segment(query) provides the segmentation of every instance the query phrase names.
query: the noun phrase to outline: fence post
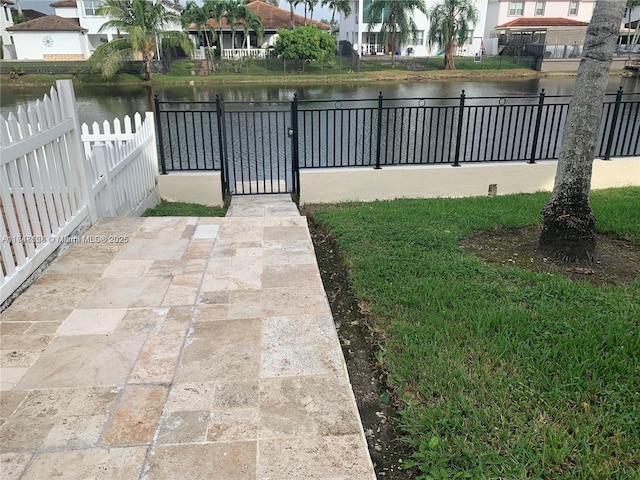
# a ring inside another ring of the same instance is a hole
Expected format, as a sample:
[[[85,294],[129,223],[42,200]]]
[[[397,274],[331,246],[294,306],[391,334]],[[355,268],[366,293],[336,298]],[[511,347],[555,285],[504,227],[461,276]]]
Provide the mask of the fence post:
[[[223,124],[224,120],[223,107],[219,94],[216,94],[216,110],[217,120],[218,142],[218,146],[220,154],[220,163],[222,194],[223,201],[229,196],[229,182],[224,147],[223,136]]]
[[[610,124],[610,130],[607,142],[605,153],[604,160],[610,160],[610,155],[616,129],[615,128],[616,124],[619,114],[620,106],[623,94],[623,88],[624,87],[620,86],[616,94],[616,98],[613,116],[613,118]]]
[[[86,161],[82,139],[77,107],[75,99],[75,95],[72,80],[56,80],[56,87],[60,101],[64,116],[72,120],[74,124],[74,128],[69,134],[68,151],[72,166],[76,171],[81,194],[85,203],[88,207],[91,224],[94,224],[98,220],[95,199],[88,181],[89,175],[86,168]]]
[[[299,183],[300,179],[299,172],[299,152],[298,145],[299,141],[298,132],[298,101],[297,94],[294,93],[293,101],[291,103],[292,139],[292,149],[293,171],[294,193],[299,199],[300,191],[300,187]]]
[[[383,95],[380,90],[378,98],[378,107],[377,128],[376,151],[376,164],[375,169],[381,169],[380,163],[381,157],[381,144],[382,122]]]
[[[459,158],[461,147],[461,143],[463,124],[463,120],[465,104],[465,90],[462,90],[460,97],[459,108],[458,124],[457,128],[456,145],[454,162],[452,166],[456,167],[460,166],[459,162]]]
[[[534,129],[533,143],[530,158],[528,164],[535,164],[535,156],[538,143],[540,126],[542,114],[542,110],[544,103],[545,95],[545,91],[546,90],[542,89],[539,95],[539,100],[537,109],[536,122]]]
[[[154,101],[156,124],[156,135],[158,139],[158,146],[160,158],[161,173],[163,176],[167,174],[164,149],[162,130],[161,117],[159,107],[159,99],[157,94],[154,94]]]
[[[105,179],[105,188],[104,186],[106,200],[103,205],[106,211],[106,216],[116,216],[115,202],[111,185],[107,162],[106,145],[103,143],[97,143],[92,147],[92,152],[95,170],[98,175],[98,179],[103,178]]]

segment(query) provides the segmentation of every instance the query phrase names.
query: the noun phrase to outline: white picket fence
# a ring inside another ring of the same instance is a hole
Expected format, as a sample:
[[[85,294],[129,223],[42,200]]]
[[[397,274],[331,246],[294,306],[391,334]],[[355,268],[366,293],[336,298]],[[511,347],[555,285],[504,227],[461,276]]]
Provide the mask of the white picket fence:
[[[138,112],[134,117],[134,130],[130,116],[124,116],[124,132],[119,119],[115,119],[112,126],[108,121],[103,122],[101,132],[99,123],[94,123],[90,129],[86,124],[82,124],[82,137],[86,160],[86,171],[92,196],[95,200],[98,218],[109,216],[139,216],[149,205],[149,200],[157,196],[156,181],[157,159],[153,113],[147,111],[144,122]]]
[[[147,113],[144,122],[137,113],[132,129],[131,119],[125,117],[123,132],[119,121],[114,122],[113,130],[106,122],[101,132],[98,125],[80,127],[72,84],[70,80],[60,80],[43,99],[30,104],[5,118],[0,117],[0,307],[73,232],[86,227],[105,216],[136,215],[159,201],[156,184],[157,160],[153,114]]]

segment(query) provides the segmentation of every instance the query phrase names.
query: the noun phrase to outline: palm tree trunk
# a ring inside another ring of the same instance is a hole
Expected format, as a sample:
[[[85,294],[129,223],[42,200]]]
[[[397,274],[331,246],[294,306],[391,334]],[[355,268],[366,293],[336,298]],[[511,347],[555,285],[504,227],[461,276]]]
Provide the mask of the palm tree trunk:
[[[392,62],[392,68],[395,68],[396,58],[395,59],[396,52],[396,48],[395,35],[393,32],[391,35],[390,41],[391,39],[391,46],[392,52],[391,50]]]
[[[596,243],[595,228],[596,220],[590,205],[590,191],[594,154],[613,55],[624,11],[626,0],[597,0],[591,21],[587,30],[582,59],[578,71],[573,95],[568,110],[558,162],[554,188],[549,200],[541,212],[544,220],[543,227],[539,240],[540,248],[554,258],[565,260],[593,260]]]
[[[454,59],[453,59],[455,51],[456,45],[455,32],[452,37],[450,42],[445,45],[444,50],[444,70],[456,70],[456,65]]]
[[[145,81],[150,81],[152,76],[151,69],[151,59],[147,57],[146,56],[143,60],[144,70],[144,77]]]

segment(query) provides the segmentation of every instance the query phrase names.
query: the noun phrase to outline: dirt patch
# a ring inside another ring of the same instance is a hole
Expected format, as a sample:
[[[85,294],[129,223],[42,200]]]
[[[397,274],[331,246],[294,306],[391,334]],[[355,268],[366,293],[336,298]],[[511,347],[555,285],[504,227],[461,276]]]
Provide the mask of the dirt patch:
[[[635,282],[640,278],[640,247],[630,242],[608,235],[598,234],[594,263],[569,263],[555,262],[538,250],[538,241],[541,225],[513,229],[505,229],[478,233],[464,240],[460,244],[463,248],[489,262],[509,266],[515,266],[532,271],[562,275],[574,281],[585,281],[595,285],[624,284]]]
[[[410,458],[411,450],[406,443],[402,442],[399,430],[395,422],[395,412],[392,401],[389,396],[384,373],[377,359],[380,338],[376,332],[366,306],[357,302],[350,291],[347,278],[347,268],[339,255],[336,242],[332,235],[314,219],[312,211],[303,208],[301,214],[307,216],[310,230],[325,290],[327,294],[345,359],[356,401],[367,440],[370,453],[378,479],[407,480],[414,478],[416,473],[411,470],[402,469],[403,462]]]

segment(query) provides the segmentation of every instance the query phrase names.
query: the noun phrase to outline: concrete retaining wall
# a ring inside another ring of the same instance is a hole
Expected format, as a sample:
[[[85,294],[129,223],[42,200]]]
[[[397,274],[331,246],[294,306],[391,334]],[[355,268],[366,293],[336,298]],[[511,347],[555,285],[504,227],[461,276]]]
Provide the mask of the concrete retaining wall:
[[[166,175],[158,175],[158,186],[161,199],[169,201],[196,203],[211,206],[223,206],[220,172],[172,172]]]
[[[304,169],[300,171],[300,204],[311,203],[327,203],[353,200],[364,201],[399,198],[461,197],[486,195],[495,188],[497,194],[530,193],[542,190],[550,191],[553,187],[557,161],[546,161],[534,164],[520,163],[464,164],[459,168],[448,165],[405,166],[385,167],[379,170],[367,168]],[[640,184],[640,158],[625,158],[606,161],[598,159],[594,161],[592,188],[596,189]]]
[[[543,72],[577,72],[581,58],[562,58],[558,59],[546,58],[544,59],[539,59],[535,69]],[[627,57],[617,57],[613,59],[611,66],[611,70],[620,70],[624,69],[627,61]]]

